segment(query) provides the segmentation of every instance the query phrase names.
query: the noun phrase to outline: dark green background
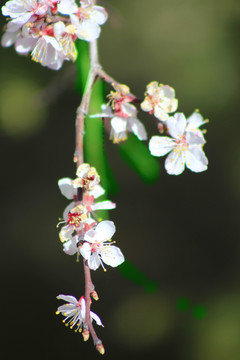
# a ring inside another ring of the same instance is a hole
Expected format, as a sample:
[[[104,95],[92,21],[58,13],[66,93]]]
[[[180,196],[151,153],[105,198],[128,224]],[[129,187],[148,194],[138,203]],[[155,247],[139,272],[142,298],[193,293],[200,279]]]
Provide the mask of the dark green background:
[[[239,57],[240,9],[237,0],[215,0],[141,0],[131,1],[104,1],[111,17],[103,28],[99,44],[101,62],[106,70],[120,82],[128,84],[137,96],[142,97],[147,84],[154,80],[175,87],[180,109],[188,116],[198,107],[203,116],[210,119],[205,150],[209,160],[209,170],[201,174],[186,173],[177,177],[167,175],[160,158],[160,180],[152,186],[146,186],[130,168],[120,160],[117,148],[106,139],[105,143],[110,163],[120,187],[120,192],[110,198],[117,203],[117,209],[111,212],[111,218],[116,223],[117,231],[115,239],[128,260],[149,278],[158,282],[158,290],[152,294],[145,291],[143,287],[128,280],[115,269],[110,269],[105,273],[100,269],[92,274],[101,301],[93,304],[92,308],[101,318],[106,328],[97,330],[106,348],[106,359],[131,359],[136,356],[172,360],[238,360],[240,356],[240,270],[239,223],[240,181],[239,102]],[[84,290],[82,266],[63,253],[55,225],[68,202],[58,192],[57,179],[67,176],[74,177],[75,169],[73,162],[75,110],[81,99],[74,89],[74,64],[65,64],[59,73],[46,69],[9,49],[0,48],[0,66],[1,194],[1,297],[2,303],[1,320],[4,337],[2,351],[9,358],[39,359],[94,358],[99,356],[90,342],[83,344],[81,337],[63,326],[55,311],[58,304],[55,298],[59,293],[71,294],[80,297]],[[142,113],[138,116],[144,123],[150,135],[157,132],[148,115]],[[190,305],[183,313],[177,305],[180,297],[188,299]],[[202,319],[196,318],[196,306],[200,305],[206,307],[206,314]],[[1,17],[2,26],[6,21]]]

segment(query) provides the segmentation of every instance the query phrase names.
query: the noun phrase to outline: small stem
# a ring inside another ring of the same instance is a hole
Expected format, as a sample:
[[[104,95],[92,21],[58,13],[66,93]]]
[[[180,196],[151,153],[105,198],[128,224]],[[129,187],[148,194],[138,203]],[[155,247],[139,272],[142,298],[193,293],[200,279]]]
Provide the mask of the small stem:
[[[89,329],[90,332],[95,346],[102,343],[100,339],[98,337],[93,327],[90,314],[90,310],[91,302],[90,293],[94,290],[94,286],[92,282],[91,277],[90,270],[86,259],[84,259],[83,262],[84,266],[85,282],[85,298],[86,306],[85,325],[87,329]]]

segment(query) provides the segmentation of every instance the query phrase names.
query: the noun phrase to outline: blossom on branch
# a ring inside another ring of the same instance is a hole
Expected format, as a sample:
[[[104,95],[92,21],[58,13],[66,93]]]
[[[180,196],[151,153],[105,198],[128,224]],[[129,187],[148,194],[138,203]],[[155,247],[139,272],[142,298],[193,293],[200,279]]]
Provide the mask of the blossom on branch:
[[[145,94],[145,98],[141,105],[142,110],[148,112],[152,115],[152,114],[158,119],[162,121],[166,121],[169,117],[169,113],[172,113],[176,111],[178,106],[178,101],[175,97],[175,90],[171,87],[167,85],[159,84],[155,81],[147,85],[147,90]]]
[[[62,305],[58,307],[56,313],[57,315],[61,313],[64,317],[63,322],[66,326],[70,326],[70,330],[75,328],[74,332],[81,332],[84,327],[86,316],[86,302],[84,297],[83,296],[78,300],[73,296],[61,294],[57,296],[57,299],[66,301],[66,304]],[[91,311],[90,312],[91,321],[93,320],[100,326],[104,326],[101,321],[101,320],[98,315]]]
[[[197,127],[206,122],[202,120],[201,114],[195,113],[187,119],[185,117],[183,113],[177,113],[172,117],[170,117],[166,122],[168,132],[171,137],[158,136],[154,136],[150,139],[149,148],[152,155],[157,156],[163,156],[170,152],[165,161],[165,167],[168,174],[175,175],[181,174],[184,170],[185,166],[194,172],[201,172],[207,170],[208,160],[202,148],[205,143],[203,132]]]
[[[84,237],[84,242],[80,249],[80,252],[85,259],[88,260],[88,265],[90,269],[95,270],[101,265],[105,271],[104,263],[113,267],[117,267],[119,265],[124,261],[124,257],[120,249],[112,244],[111,239],[114,234],[116,230],[114,223],[106,220],[101,222],[93,229],[88,230]]]

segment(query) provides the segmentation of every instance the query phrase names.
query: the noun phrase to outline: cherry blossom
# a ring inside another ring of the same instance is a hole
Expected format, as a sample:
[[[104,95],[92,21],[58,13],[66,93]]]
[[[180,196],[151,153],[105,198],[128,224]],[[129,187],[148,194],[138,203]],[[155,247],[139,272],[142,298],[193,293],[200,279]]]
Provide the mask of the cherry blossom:
[[[116,231],[114,223],[111,221],[106,220],[101,222],[93,229],[88,230],[84,237],[84,242],[80,249],[80,252],[85,259],[88,260],[88,265],[90,269],[95,270],[101,265],[105,271],[104,263],[113,267],[120,265],[124,261],[124,257],[120,249],[112,244],[111,239],[115,232]]]
[[[169,113],[172,113],[176,111],[178,106],[178,101],[175,97],[175,90],[171,87],[167,85],[159,84],[155,81],[147,85],[147,90],[145,94],[145,98],[141,105],[142,110],[149,112],[150,114],[154,114],[155,117],[162,121],[166,121],[169,117]]]
[[[170,152],[165,161],[165,167],[168,173],[172,175],[179,175],[185,170],[185,166],[194,172],[201,172],[207,170],[208,161],[202,148],[205,142],[204,136],[199,129],[195,128],[196,131],[191,131],[189,130],[193,123],[194,118],[190,117],[190,122],[187,121],[183,113],[176,113],[174,116],[169,118],[166,123],[170,137],[158,136],[153,136],[149,143],[149,148],[152,155],[157,156],[163,156]]]
[[[81,332],[85,322],[86,314],[86,302],[84,297],[82,296],[78,301],[74,296],[61,294],[57,296],[57,299],[60,300],[66,301],[66,304],[62,305],[57,308],[56,314],[62,314],[65,318],[64,317],[63,322],[66,326],[70,326],[70,330],[75,328],[74,332]],[[90,312],[91,321],[93,320],[100,326],[104,326],[99,316],[95,313],[91,311]]]

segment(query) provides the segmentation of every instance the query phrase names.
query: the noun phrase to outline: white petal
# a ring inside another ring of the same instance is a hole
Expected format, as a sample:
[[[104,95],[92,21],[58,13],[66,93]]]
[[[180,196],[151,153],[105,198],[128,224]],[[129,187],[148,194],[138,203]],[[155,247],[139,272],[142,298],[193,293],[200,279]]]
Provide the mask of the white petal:
[[[189,145],[203,145],[205,142],[204,136],[200,130],[199,130],[195,132],[189,131],[191,132],[186,132],[186,140]]]
[[[61,0],[57,7],[59,12],[62,14],[69,15],[76,13],[78,9],[78,7],[75,2],[74,0]]]
[[[171,87],[167,85],[163,85],[162,87],[163,93],[164,91],[164,96],[165,96],[171,99],[175,98],[175,90]]]
[[[72,180],[73,179],[65,177],[67,178],[63,178],[58,181],[58,185],[61,192],[63,196],[70,200],[73,199],[76,194],[77,196],[77,189],[73,188],[72,181]]]
[[[101,210],[104,209],[108,210],[116,208],[116,204],[110,201],[106,200],[106,201],[99,202],[95,204],[92,205],[92,209],[93,211],[97,210]]]
[[[174,140],[168,137],[154,136],[150,139],[149,144],[149,149],[152,155],[157,156],[163,156],[173,149],[175,145],[175,144]]]
[[[72,234],[74,230],[73,229],[71,226],[67,225],[65,226],[63,226],[60,231],[59,235],[61,242],[63,242],[67,241],[72,238]]]
[[[143,124],[137,118],[133,117],[130,117],[127,122],[127,126],[128,130],[133,132],[138,138],[140,140],[147,140],[147,133],[145,128]]]
[[[108,15],[106,11],[103,7],[99,6],[93,6],[93,10],[91,11],[90,16],[91,21],[94,21],[100,25],[103,25],[106,21],[108,17]]]
[[[202,125],[208,121],[204,120],[202,116],[199,112],[195,111],[191,116],[187,118],[187,126],[186,130],[189,131],[193,131],[198,128]]]
[[[105,193],[105,190],[99,185],[95,185],[93,189],[89,191],[89,195],[95,196],[94,197],[95,199],[99,197]]]
[[[103,221],[101,221],[97,226],[95,232],[96,230],[96,237],[98,240],[99,241],[103,241],[110,240],[114,234],[116,230],[116,228],[113,221],[105,220]]]
[[[116,117],[113,117],[111,121],[111,125],[115,133],[118,133],[125,132],[127,128],[127,120],[125,118],[114,116]]]
[[[37,42],[37,38],[31,37],[33,36],[29,36],[27,37],[19,38],[16,42],[15,47],[16,51],[20,54],[27,54],[31,51],[32,51]]]
[[[154,107],[154,116],[160,120],[162,121],[166,121],[169,117],[170,116],[166,113],[167,112],[163,110],[161,106],[157,105],[155,106]]]
[[[92,243],[98,240],[96,230],[92,229],[91,229],[87,231],[84,236],[84,240],[88,242]]]
[[[167,127],[168,127],[168,131],[171,136],[177,139],[183,135],[186,128],[186,123],[187,125],[186,119],[183,113],[177,113],[173,115],[175,116],[169,117],[169,118],[166,123]]]
[[[135,106],[131,104],[127,103],[123,103],[121,107],[123,113],[129,116],[130,117],[135,117],[137,113],[137,110]]]
[[[75,202],[71,202],[64,210],[63,214],[63,218],[66,222],[68,218],[68,214],[76,205],[76,203]]]
[[[193,147],[195,148],[189,148],[189,149],[186,153],[186,165],[191,171],[196,172],[201,172],[207,170],[208,160],[200,146],[199,148]]]
[[[77,299],[73,296],[60,294],[60,295],[57,296],[57,299],[63,300],[72,304],[77,305],[78,303]]]
[[[66,28],[65,24],[61,21],[58,22],[53,25],[54,35],[57,37],[61,37],[65,31],[66,29]]]
[[[100,261],[98,256],[97,253],[93,253],[90,257],[88,261],[88,265],[90,269],[95,270],[100,266]]]
[[[76,245],[76,237],[73,237],[72,239],[68,241],[63,244],[63,251],[68,255],[74,255],[78,250],[77,246]]]
[[[26,24],[33,14],[34,13],[29,12],[24,14],[23,15],[18,17],[14,19],[9,22],[8,22],[7,26],[7,30],[10,32],[15,32],[19,30],[24,24]]]
[[[86,41],[92,41],[98,38],[100,34],[101,30],[100,26],[97,23],[89,21],[90,20],[83,20],[79,25],[76,31],[76,34],[78,38]]]
[[[87,260],[90,258],[91,254],[91,247],[88,243],[84,243],[80,248],[80,252],[83,257]]]
[[[121,251],[118,247],[110,245],[111,246],[106,245],[101,252],[101,258],[104,263],[113,267],[116,267],[125,261],[124,257]]]
[[[165,168],[168,174],[173,175],[178,175],[182,173],[184,171],[185,167],[185,161],[183,153],[180,153],[172,151],[168,156],[165,161]]]
[[[142,110],[145,111],[149,112],[149,111],[153,110],[153,106],[151,102],[146,98],[140,105]]]
[[[19,37],[19,32],[8,32],[8,31],[4,33],[1,40],[1,45],[4,47],[9,47],[14,44],[17,39],[18,35]]]
[[[111,107],[104,104],[102,106],[101,104],[102,113],[98,113],[93,115],[88,116],[91,118],[110,118],[114,116],[112,111]]]
[[[95,313],[91,311],[90,310],[90,314],[91,318],[95,320],[97,324],[97,325],[101,326],[105,327],[104,326],[101,321],[100,317]]]

